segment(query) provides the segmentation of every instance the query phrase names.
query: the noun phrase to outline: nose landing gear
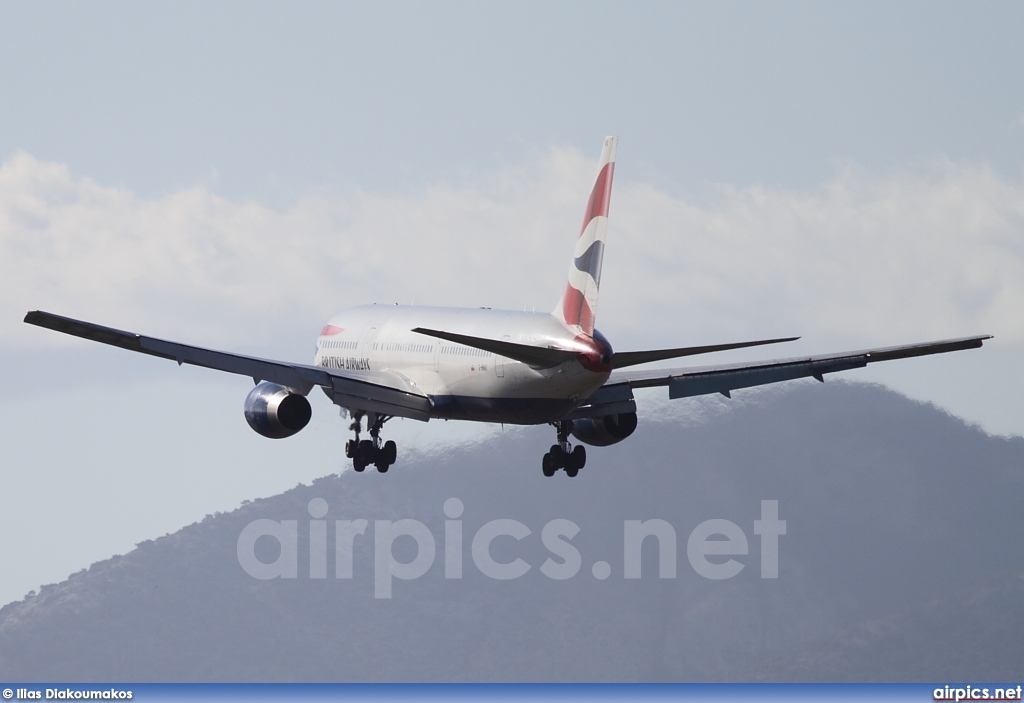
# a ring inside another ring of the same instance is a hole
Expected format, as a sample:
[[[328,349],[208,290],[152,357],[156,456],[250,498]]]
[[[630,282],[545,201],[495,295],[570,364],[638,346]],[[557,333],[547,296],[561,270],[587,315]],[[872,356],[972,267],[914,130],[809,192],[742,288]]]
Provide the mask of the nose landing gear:
[[[392,439],[382,443],[379,435],[384,424],[391,416],[370,412],[366,414],[371,439],[360,440],[361,424],[364,413],[353,413],[353,421],[348,429],[355,431],[355,438],[346,442],[345,449],[346,457],[352,459],[353,467],[356,472],[362,472],[369,464],[374,464],[380,473],[386,473],[390,467],[395,462],[397,454],[397,445]]]
[[[545,476],[552,477],[558,469],[564,469],[567,476],[576,477],[579,471],[586,464],[586,451],[584,446],[578,444],[574,449],[568,440],[571,425],[569,421],[553,423],[557,431],[557,441],[543,457],[542,462],[542,469]]]

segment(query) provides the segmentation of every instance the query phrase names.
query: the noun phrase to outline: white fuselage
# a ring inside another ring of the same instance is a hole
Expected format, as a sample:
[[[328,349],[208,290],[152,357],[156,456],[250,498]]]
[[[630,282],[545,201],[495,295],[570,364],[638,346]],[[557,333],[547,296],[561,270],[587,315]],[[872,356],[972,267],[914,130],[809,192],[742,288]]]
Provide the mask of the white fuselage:
[[[594,348],[595,340],[582,338],[550,314],[500,310],[427,307],[376,304],[349,308],[334,316],[318,337],[314,364],[366,375],[368,381],[381,371],[397,375],[432,401],[431,417],[525,424],[549,422],[571,411],[605,382],[610,372],[606,369],[586,368],[584,354]],[[551,368],[537,369],[493,353],[411,331],[418,327],[537,347],[581,350],[581,359],[568,361]],[[610,354],[606,341],[595,332],[598,343]]]

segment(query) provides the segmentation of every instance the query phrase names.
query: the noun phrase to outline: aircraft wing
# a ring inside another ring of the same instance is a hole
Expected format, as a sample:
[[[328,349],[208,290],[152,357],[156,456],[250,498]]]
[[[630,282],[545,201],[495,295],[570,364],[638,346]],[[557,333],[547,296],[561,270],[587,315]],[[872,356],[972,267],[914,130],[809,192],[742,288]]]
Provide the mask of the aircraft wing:
[[[358,376],[342,370],[270,360],[198,347],[154,338],[40,311],[31,311],[23,318],[26,323],[133,351],[193,365],[251,377],[255,383],[268,380],[306,395],[315,385],[325,388],[335,403],[345,407],[422,420],[429,419],[431,404],[427,396],[401,375],[391,372],[361,372]]]
[[[728,397],[733,390],[807,377],[823,381],[824,374],[867,366],[871,363],[982,347],[983,340],[990,339],[990,335],[978,336],[823,355],[770,360],[757,362],[686,368],[643,370],[613,371],[608,380],[593,396],[592,415],[605,414],[601,394],[608,397],[610,407],[616,403],[622,403],[622,390],[635,388],[669,386],[669,397],[673,399],[715,393],[720,393]]]

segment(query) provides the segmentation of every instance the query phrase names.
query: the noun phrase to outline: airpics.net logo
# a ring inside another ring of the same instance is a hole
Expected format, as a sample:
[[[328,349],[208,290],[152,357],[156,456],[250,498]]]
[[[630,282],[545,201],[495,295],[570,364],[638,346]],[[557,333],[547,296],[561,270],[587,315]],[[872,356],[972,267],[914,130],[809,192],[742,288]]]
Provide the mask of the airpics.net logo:
[[[576,577],[583,568],[583,557],[573,541],[582,530],[572,519],[551,519],[540,530],[541,543],[548,553],[541,564],[531,564],[519,556],[499,562],[492,554],[492,544],[500,538],[519,543],[534,532],[522,521],[506,518],[486,522],[468,536],[462,518],[465,504],[454,496],[443,503],[444,524],[440,542],[427,525],[417,519],[373,520],[372,531],[374,598],[391,599],[395,580],[410,581],[426,575],[435,565],[441,545],[444,579],[463,579],[466,540],[472,565],[482,576],[501,581],[522,578],[536,566],[541,574],[555,581]],[[237,558],[242,569],[255,580],[299,579],[299,521],[263,519],[248,522],[237,539]],[[329,530],[328,505],[323,498],[313,498],[308,505],[308,579],[327,579],[329,553],[333,551],[335,579],[354,579],[356,550],[367,547],[369,519],[336,519]],[[727,519],[709,519],[698,524],[686,537],[686,558],[695,573],[709,580],[727,580],[739,574],[747,566],[741,559],[751,554],[750,540],[741,526]],[[641,579],[643,546],[650,539],[657,545],[659,579],[677,578],[678,533],[671,523],[661,519],[623,521],[623,579]],[[786,535],[786,521],[779,519],[778,500],[761,500],[761,517],[753,520],[752,533],[758,542],[761,579],[776,579],[779,575],[779,537]],[[613,566],[606,561],[595,561],[590,570],[593,577],[601,581],[612,576]],[[395,553],[396,542],[412,540],[415,554],[408,561],[400,561]],[[256,543],[276,543],[273,560],[261,560]]]

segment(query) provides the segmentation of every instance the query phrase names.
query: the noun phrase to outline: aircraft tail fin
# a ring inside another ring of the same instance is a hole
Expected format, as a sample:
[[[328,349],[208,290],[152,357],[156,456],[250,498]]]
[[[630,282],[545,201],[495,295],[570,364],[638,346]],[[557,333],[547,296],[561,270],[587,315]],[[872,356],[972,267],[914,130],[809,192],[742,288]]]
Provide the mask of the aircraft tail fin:
[[[579,328],[581,332],[589,336],[593,335],[608,217],[618,137],[609,136],[605,138],[597,175],[588,203],[579,237],[576,243],[573,261],[569,268],[568,279],[560,302],[553,314],[567,326]]]

